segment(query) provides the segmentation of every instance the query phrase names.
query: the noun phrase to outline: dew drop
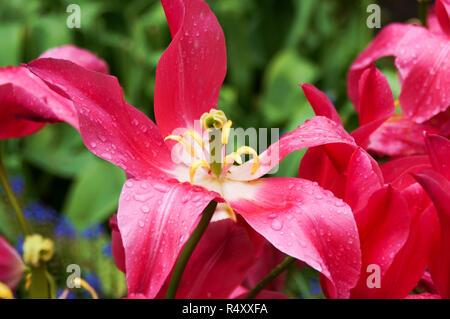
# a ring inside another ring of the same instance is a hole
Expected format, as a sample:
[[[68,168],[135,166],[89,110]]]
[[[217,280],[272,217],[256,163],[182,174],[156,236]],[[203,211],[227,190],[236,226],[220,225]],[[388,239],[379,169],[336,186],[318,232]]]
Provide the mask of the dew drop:
[[[284,224],[280,221],[276,219],[272,221],[271,226],[273,230],[278,231],[282,229],[283,225]]]

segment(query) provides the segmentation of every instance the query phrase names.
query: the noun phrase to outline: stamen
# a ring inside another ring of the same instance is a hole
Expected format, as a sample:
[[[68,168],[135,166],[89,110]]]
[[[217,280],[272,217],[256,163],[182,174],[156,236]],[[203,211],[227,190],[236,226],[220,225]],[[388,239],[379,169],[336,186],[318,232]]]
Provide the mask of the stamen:
[[[73,283],[77,286],[80,286],[89,292],[89,293],[93,299],[98,299],[98,295],[92,286],[89,285],[86,281],[79,277],[73,279]]]
[[[230,219],[234,221],[235,222],[237,222],[236,214],[235,214],[233,209],[232,209],[230,205],[226,204],[225,211],[226,209],[226,212]]]
[[[191,184],[193,184],[194,178],[194,176],[196,172],[199,167],[204,167],[208,169],[210,168],[208,162],[207,162],[204,160],[198,160],[191,164],[191,165],[189,169],[190,178]]]
[[[222,131],[222,144],[226,145],[228,142],[229,137],[230,133],[230,129],[232,125],[232,121],[230,120],[228,120],[226,124],[223,126]]]
[[[182,144],[186,150],[192,157],[197,158],[199,158],[198,157],[192,144],[187,141],[182,137],[177,135],[170,135],[166,137],[165,137],[164,141],[168,140],[168,139],[177,141],[178,142]]]
[[[236,162],[239,164],[242,164],[242,160],[240,155],[238,153],[234,152],[232,153],[231,153],[224,158],[224,167],[225,167]]]
[[[397,99],[396,98],[394,105],[396,107],[398,107],[400,105],[400,101]]]
[[[257,153],[253,148],[246,146],[242,146],[235,152],[239,155],[244,154],[252,155],[254,162],[252,166],[251,174],[254,174],[257,170],[259,167],[260,162],[259,157]]]
[[[200,145],[203,150],[205,146],[205,145],[204,141],[200,135],[200,134],[196,132],[193,130],[186,130],[182,135],[183,139],[186,135],[188,135],[193,139]]]

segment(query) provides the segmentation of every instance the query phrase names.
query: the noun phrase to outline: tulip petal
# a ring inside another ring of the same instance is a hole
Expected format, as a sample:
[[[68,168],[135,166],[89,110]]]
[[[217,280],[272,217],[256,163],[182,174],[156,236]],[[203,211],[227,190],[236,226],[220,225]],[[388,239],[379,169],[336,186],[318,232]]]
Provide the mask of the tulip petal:
[[[434,8],[437,19],[438,20],[443,33],[444,33],[448,36],[450,36],[450,1],[446,0],[436,0],[435,6]]]
[[[370,141],[367,149],[379,155],[386,155],[395,157],[425,154],[426,151],[423,139],[424,133],[433,134],[438,133],[437,129],[426,124],[418,124],[411,121],[401,114],[396,114],[392,116],[377,129],[370,137]]]
[[[122,239],[118,225],[117,218],[117,214],[115,214],[110,218],[111,238],[111,244],[112,254],[116,265],[118,269],[125,273],[126,273],[126,267],[125,252]]]
[[[154,298],[162,287],[173,267],[184,245],[197,224],[203,210],[211,200],[220,197],[217,193],[210,192],[201,187],[193,186],[188,183],[179,183],[174,180],[168,181],[150,177],[146,179],[129,179],[125,184],[119,201],[118,218],[118,224],[125,252],[126,266],[126,278],[129,295],[142,294],[149,298]]]
[[[7,67],[0,69],[0,85],[2,85],[2,94],[0,102],[0,112],[5,115],[2,120],[9,123],[9,127],[18,131],[17,136],[13,130],[10,134],[2,126],[2,138],[22,137],[26,133],[30,134],[36,131],[36,126],[42,127],[43,123],[35,124],[30,123],[31,121],[46,122],[56,122],[63,121],[68,123],[78,129],[79,126],[75,110],[71,101],[54,92],[39,78],[23,67]],[[24,132],[16,128],[23,126],[20,124],[26,124],[29,128],[23,127]],[[28,123],[23,123],[23,118],[29,119]]]
[[[46,51],[38,58],[51,58],[68,60],[87,69],[94,71],[109,74],[109,69],[107,63],[103,60],[97,57],[96,55],[89,51],[72,45],[64,45]]]
[[[448,204],[450,201],[450,181],[434,171],[429,170],[422,173],[415,174],[414,176],[426,191],[433,202],[437,212],[438,212],[441,230],[440,250],[435,255],[430,266],[430,272],[439,293],[443,298],[450,298],[450,256],[448,253],[450,250],[450,207]]]
[[[355,139],[356,143],[364,148],[367,148],[369,138],[372,133],[395,112],[394,98],[388,82],[385,76],[373,65],[363,72],[359,81],[359,101],[357,109],[359,113],[359,117],[360,127],[353,132],[352,135]]]
[[[257,256],[257,250],[245,226],[230,219],[225,219],[214,222],[211,222],[202,238],[195,249],[183,273],[177,293],[175,298],[182,299],[221,299],[229,297],[232,292],[242,283],[249,269],[255,261]],[[164,293],[159,295],[164,295],[167,289],[163,289]]]
[[[86,146],[96,155],[120,167],[133,176],[147,176],[152,168],[170,170],[176,166],[172,161],[169,150],[165,145],[157,127],[152,121],[141,112],[124,101],[121,87],[115,77],[96,72],[90,71],[68,61],[45,58],[32,61],[27,67],[50,85],[54,89],[70,98],[74,103],[79,119],[81,135]]]
[[[368,201],[372,194],[383,186],[383,181],[378,174],[375,173],[379,166],[373,164],[369,155],[361,149],[354,150],[355,151],[350,159],[347,169],[347,176],[344,201],[351,207],[354,212],[358,212],[366,206]]]
[[[435,170],[450,180],[450,140],[444,137],[437,135],[428,135],[425,139],[425,141],[429,156],[431,162]]]
[[[46,124],[40,123],[27,119],[26,114],[20,114],[20,112],[25,113],[26,110],[20,110],[20,105],[26,105],[33,109],[45,108],[46,106],[43,102],[23,89],[19,86],[16,86],[10,83],[0,85],[0,106],[2,114],[0,118],[0,139],[18,138],[29,135],[41,129]]]
[[[6,284],[10,289],[15,290],[21,279],[24,270],[24,266],[20,256],[17,252],[5,239],[0,236],[0,282]]]
[[[381,285],[383,285],[385,275],[396,255],[404,245],[409,235],[410,217],[407,204],[400,192],[389,186],[385,186],[374,193],[368,202],[365,208],[355,214],[361,244],[362,258],[361,276],[357,285],[351,292],[352,298],[370,298],[377,293],[378,289],[368,287],[367,281],[372,273],[369,265],[375,265],[379,267],[381,278]]]
[[[428,156],[424,155],[418,155],[414,156],[409,156],[391,160],[380,166],[383,173],[385,183],[390,184],[394,187],[401,190],[413,184],[417,182],[415,180],[410,173],[417,173],[422,171],[426,169],[431,169],[431,165]]]
[[[314,111],[317,116],[324,116],[332,120],[338,124],[342,126],[341,120],[334,106],[325,93],[321,91],[314,86],[306,83],[301,85],[306,98],[312,107]]]
[[[7,85],[2,88],[0,99],[0,113],[2,113],[2,122],[0,134],[0,139],[15,138],[26,136],[35,132],[44,126],[44,122],[57,122],[62,121],[68,123],[79,130],[77,115],[72,102],[56,93],[52,90],[40,79],[24,67],[7,67],[0,69],[0,85]],[[69,60],[91,70],[107,73],[109,68],[106,63],[87,50],[81,49],[71,45],[66,45],[45,51],[40,57],[48,57]]]
[[[159,61],[156,72],[155,97],[155,115],[157,124],[163,136],[173,134],[175,130],[194,129],[195,121],[199,121],[202,114],[216,107],[220,88],[226,73],[226,50],[223,32],[216,18],[204,0],[181,0],[171,1],[163,0],[162,2],[173,38],[172,42],[164,52]]]
[[[279,141],[274,143],[265,151],[259,155],[260,163],[259,168],[252,174],[253,159],[239,166],[234,166],[230,168],[230,173],[227,177],[234,180],[243,181],[248,181],[256,179],[270,172],[285,156],[294,151],[301,149],[325,144],[340,143],[351,145],[355,145],[353,138],[339,125],[327,118],[322,116],[316,116],[306,122],[293,131],[282,136]]]
[[[344,202],[334,197],[331,192],[324,190],[313,182],[297,178],[267,178],[249,182],[228,182],[223,184],[224,197],[236,212],[242,215],[249,224],[279,250],[306,263],[323,274],[329,279],[331,286],[331,294],[339,298],[348,297],[349,291],[357,282],[360,269],[360,251],[357,230],[351,210]]]
[[[409,294],[419,282],[429,264],[430,254],[435,238],[434,234],[439,232],[439,221],[434,208],[422,189],[417,183],[402,191],[402,194],[405,198],[408,204],[408,208],[411,215],[411,224],[407,241],[396,255],[389,268],[382,279],[381,288],[375,289],[373,298],[389,298],[394,299],[403,298]]]

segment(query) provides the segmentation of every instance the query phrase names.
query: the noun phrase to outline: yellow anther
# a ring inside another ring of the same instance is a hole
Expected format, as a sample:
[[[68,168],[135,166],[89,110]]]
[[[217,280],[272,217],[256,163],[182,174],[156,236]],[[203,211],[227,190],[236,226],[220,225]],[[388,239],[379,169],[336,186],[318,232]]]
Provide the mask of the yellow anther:
[[[234,222],[238,222],[237,221],[236,215],[234,211],[231,207],[230,205],[226,204],[226,207],[224,208],[226,212],[230,219],[234,221]]]
[[[199,167],[204,167],[208,169],[209,169],[209,163],[204,160],[198,160],[191,164],[191,165],[189,169],[190,179],[190,180],[193,185],[194,177],[194,176],[196,172]]]
[[[230,130],[232,125],[232,121],[230,120],[228,120],[226,124],[223,126],[222,131],[222,144],[226,145],[228,142],[229,137],[230,133]]]
[[[181,137],[183,137],[183,138],[187,135],[191,137],[194,140],[200,145],[203,150],[204,148],[204,144],[205,144],[203,139],[202,138],[199,133],[198,133],[193,130],[188,130],[184,132]]]
[[[247,154],[252,155],[254,162],[252,166],[251,174],[254,174],[257,170],[259,167],[260,162],[259,157],[257,153],[253,148],[246,146],[241,146],[236,152],[239,156],[242,154]]]
[[[224,158],[224,167],[225,167],[233,163],[233,162],[237,162],[238,164],[242,164],[242,160],[240,155],[238,153],[234,152],[232,153],[231,153]]]
[[[400,101],[397,99],[396,99],[394,104],[396,108],[397,107],[400,105]]]
[[[169,140],[174,140],[182,144],[186,150],[192,157],[197,158],[198,158],[193,145],[187,141],[182,137],[177,135],[170,135],[164,138],[165,141],[171,139]]]
[[[30,273],[28,273],[25,278],[26,278],[25,285],[25,287],[24,287],[26,291],[28,291],[31,285],[32,281],[32,274]]]
[[[14,298],[13,294],[11,290],[7,285],[0,282],[0,299],[12,299]]]
[[[89,292],[89,293],[93,299],[98,299],[98,295],[92,286],[80,277],[78,277],[73,279],[73,283],[75,286],[84,288],[85,290]]]

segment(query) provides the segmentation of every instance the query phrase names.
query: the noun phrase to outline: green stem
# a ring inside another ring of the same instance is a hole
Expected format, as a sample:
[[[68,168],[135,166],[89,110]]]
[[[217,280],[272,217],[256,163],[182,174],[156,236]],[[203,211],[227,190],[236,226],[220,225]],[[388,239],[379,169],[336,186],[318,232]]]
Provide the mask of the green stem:
[[[187,242],[178,260],[172,275],[166,295],[166,299],[174,299],[179,285],[180,280],[189,259],[205,231],[212,217],[218,202],[211,201],[203,211],[201,219],[196,228]]]
[[[419,10],[419,18],[421,22],[421,24],[425,27],[427,27],[427,23],[428,7],[430,0],[418,0]]]
[[[260,292],[272,281],[279,275],[284,271],[286,270],[289,265],[293,263],[296,259],[290,256],[288,256],[267,275],[246,295],[246,299],[251,299],[257,296],[259,292]]]
[[[22,230],[24,237],[28,236],[31,232],[29,227],[26,221],[21,208],[16,197],[15,196],[9,181],[3,164],[2,155],[0,149],[0,181],[5,191],[6,196],[7,196]]]

